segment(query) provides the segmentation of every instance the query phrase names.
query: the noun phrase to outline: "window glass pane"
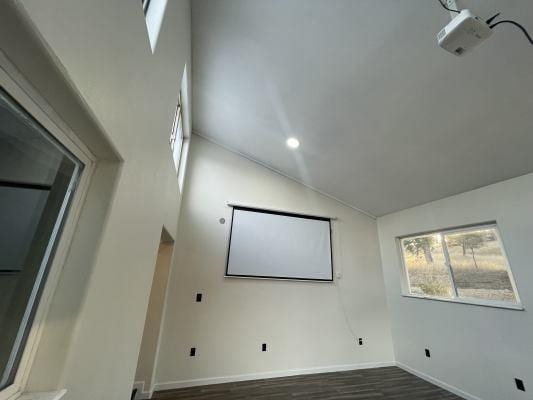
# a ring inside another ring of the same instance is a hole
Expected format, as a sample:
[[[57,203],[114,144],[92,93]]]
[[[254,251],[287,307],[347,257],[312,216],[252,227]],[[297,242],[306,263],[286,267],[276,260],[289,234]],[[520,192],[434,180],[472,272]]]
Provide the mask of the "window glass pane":
[[[420,236],[401,239],[402,252],[409,282],[409,289],[411,294],[450,298],[453,292],[451,281],[448,269],[445,263],[445,259],[442,246],[442,241],[440,233]]]
[[[446,234],[445,238],[449,253],[450,261],[459,297],[516,302],[516,298],[508,271],[507,261],[501,249],[497,231],[493,228],[481,228],[456,233]]]
[[[83,165],[60,145],[28,114],[4,92],[0,89],[0,308],[0,390],[13,382],[46,276],[72,192],[73,183]]]
[[[172,155],[176,171],[177,173],[179,170],[184,137],[183,128],[183,119],[181,113],[181,105],[178,103],[177,109],[173,126],[173,131],[171,137],[171,143]]]

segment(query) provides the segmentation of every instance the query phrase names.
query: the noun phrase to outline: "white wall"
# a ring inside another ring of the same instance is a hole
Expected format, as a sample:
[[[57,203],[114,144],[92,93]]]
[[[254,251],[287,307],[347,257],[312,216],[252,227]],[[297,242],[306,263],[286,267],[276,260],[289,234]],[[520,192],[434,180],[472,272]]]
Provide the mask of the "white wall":
[[[160,389],[187,384],[199,384],[216,381],[220,377],[308,369],[393,361],[393,356],[379,255],[376,221],[219,146],[193,135],[187,181],[185,189],[176,246],[177,265],[171,274],[161,350],[156,381]],[[339,217],[333,224],[334,266],[344,274],[336,284],[224,278],[231,214],[231,209],[225,203],[229,200],[308,213]],[[194,302],[197,291],[205,294],[202,303]],[[197,347],[197,357],[189,357],[190,347]],[[356,344],[357,336],[365,338],[363,347]],[[268,343],[268,352],[261,353],[261,343]],[[226,225],[219,224],[219,218],[226,218]],[[346,317],[350,322],[355,338],[348,327]],[[287,149],[287,157],[295,156]]]
[[[99,156],[98,147],[93,145],[107,139],[123,162],[99,160],[65,266],[61,274],[44,327],[42,338],[29,377],[27,391],[37,391],[66,388],[68,400],[128,399],[132,388],[161,230],[163,225],[175,238],[180,204],[180,194],[168,142],[169,134],[184,67],[190,64],[190,1],[176,0],[168,3],[155,54],[151,51],[140,1],[30,0],[16,3],[26,14],[54,55],[54,60],[82,98],[101,131],[97,129],[84,133],[83,141]],[[55,90],[42,74],[43,68],[20,67],[27,80],[42,84],[36,88],[46,97]],[[17,57],[17,47],[9,48],[16,63],[32,62],[26,57]],[[72,114],[61,115],[70,125]],[[93,141],[92,137],[101,135],[105,138]],[[66,97],[66,103],[75,101]]]
[[[528,308],[533,304],[531,250],[533,239],[533,174],[517,178],[379,218],[378,222],[381,252],[396,358],[399,362],[485,400],[520,399],[531,399],[531,387],[533,383],[533,340],[533,317]],[[400,283],[400,261],[395,242],[397,236],[424,231],[492,220],[497,221],[525,311],[519,311],[402,297]],[[514,377],[524,379],[527,392],[520,392],[515,388]],[[425,358],[424,348],[431,348],[431,358]]]

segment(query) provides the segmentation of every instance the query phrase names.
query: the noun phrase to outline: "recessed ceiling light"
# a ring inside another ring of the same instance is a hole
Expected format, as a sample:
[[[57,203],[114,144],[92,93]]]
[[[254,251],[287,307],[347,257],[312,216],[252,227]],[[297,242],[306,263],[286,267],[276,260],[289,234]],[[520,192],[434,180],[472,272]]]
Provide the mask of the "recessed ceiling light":
[[[294,149],[298,148],[300,144],[297,138],[291,137],[292,138],[288,138],[286,142],[287,146],[293,149]]]

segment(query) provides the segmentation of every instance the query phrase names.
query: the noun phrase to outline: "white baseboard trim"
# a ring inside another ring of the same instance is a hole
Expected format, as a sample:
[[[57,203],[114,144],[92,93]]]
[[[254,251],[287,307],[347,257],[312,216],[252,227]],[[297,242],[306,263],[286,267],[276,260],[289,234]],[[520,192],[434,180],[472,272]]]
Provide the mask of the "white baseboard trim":
[[[135,399],[136,400],[146,400],[151,399],[153,392],[151,391],[146,391],[144,390],[145,382],[143,381],[136,381],[135,383],[134,381],[133,389],[137,389],[137,393]]]
[[[417,370],[404,364],[400,362],[396,362],[396,365],[400,368],[422,379],[427,381],[448,391],[467,400],[482,400],[481,398],[466,392],[458,388],[440,380]]]
[[[374,368],[394,366],[397,364],[393,361],[387,362],[379,362],[356,364],[337,365],[321,367],[265,372],[237,375],[219,377],[205,378],[165,382],[155,384],[153,390],[155,392],[165,390],[177,389],[181,388],[207,385],[242,381],[273,378],[320,373],[347,371],[353,370]]]
[[[149,392],[137,392],[135,399],[136,400],[147,400],[151,399],[151,396]]]
[[[62,390],[50,392],[28,393],[23,394],[19,397],[15,396],[14,399],[17,400],[59,400],[64,397],[67,391],[68,390],[64,389]],[[11,396],[10,399],[12,398]]]

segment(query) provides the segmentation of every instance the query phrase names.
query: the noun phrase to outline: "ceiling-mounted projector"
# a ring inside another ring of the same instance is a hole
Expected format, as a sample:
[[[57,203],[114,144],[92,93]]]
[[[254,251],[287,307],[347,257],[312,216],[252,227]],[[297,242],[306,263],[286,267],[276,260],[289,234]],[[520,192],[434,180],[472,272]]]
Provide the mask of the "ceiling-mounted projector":
[[[480,44],[492,34],[492,30],[488,23],[484,21],[467,9],[462,9],[460,13],[451,20],[437,35],[438,45],[447,51],[458,56],[461,56]]]
[[[521,30],[524,35],[531,45],[533,45],[533,38],[529,33],[526,28],[516,21],[506,19],[495,21],[500,15],[499,12],[486,20],[486,21],[473,14],[469,9],[461,9],[458,6],[458,0],[437,0],[443,8],[450,12],[452,19],[437,35],[438,45],[447,51],[457,56],[462,56],[487,39],[492,33],[493,28],[502,24],[510,24]]]

